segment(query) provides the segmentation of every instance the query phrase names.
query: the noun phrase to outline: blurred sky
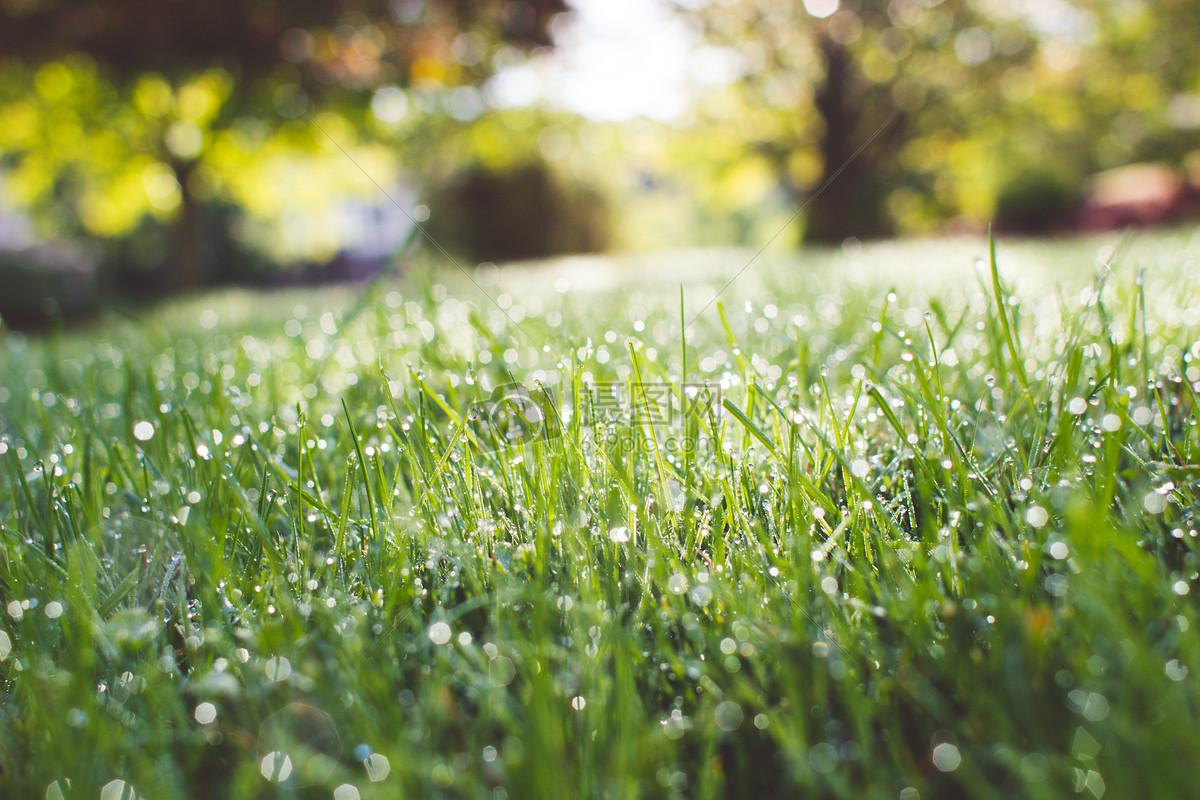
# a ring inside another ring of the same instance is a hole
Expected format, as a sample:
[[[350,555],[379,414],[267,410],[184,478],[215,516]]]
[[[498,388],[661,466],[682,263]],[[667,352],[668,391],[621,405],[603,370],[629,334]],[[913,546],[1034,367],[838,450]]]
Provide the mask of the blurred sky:
[[[738,66],[731,53],[702,45],[700,33],[689,26],[684,17],[671,12],[664,0],[567,0],[574,12],[552,29],[559,48],[544,56],[502,71],[490,81],[489,92],[496,106],[521,106],[542,102],[598,120],[619,121],[641,116],[663,121],[675,121],[686,115],[691,99],[706,87],[734,80]],[[1027,19],[1043,36],[1074,42],[1086,41],[1093,33],[1088,15],[1063,0],[996,0],[997,7],[1006,14]],[[827,17],[838,8],[838,0],[802,0],[806,10],[815,17]]]
[[[575,12],[554,30],[558,48],[550,54],[527,64],[511,68],[494,78],[489,88],[498,105],[514,106],[543,101],[597,120],[623,120],[641,116],[668,121],[685,113],[691,91],[696,86],[725,80],[730,73],[712,48],[697,47],[699,35],[668,10],[663,0],[568,0]]]

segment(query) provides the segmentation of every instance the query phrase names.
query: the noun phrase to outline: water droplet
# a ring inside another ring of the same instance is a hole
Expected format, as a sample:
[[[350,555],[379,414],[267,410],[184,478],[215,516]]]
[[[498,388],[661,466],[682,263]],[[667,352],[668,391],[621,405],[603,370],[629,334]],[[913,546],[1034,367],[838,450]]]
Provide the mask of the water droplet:
[[[214,704],[210,702],[202,702],[194,709],[194,717],[196,721],[202,725],[208,725],[215,721],[217,714],[217,710]]]
[[[429,639],[436,645],[445,645],[450,641],[452,634],[450,626],[443,621],[439,621],[430,626],[428,633]]]
[[[272,751],[262,758],[260,765],[260,772],[265,779],[274,782],[283,782],[292,774],[293,766],[290,757],[281,751]]]
[[[364,765],[368,778],[372,782],[380,782],[386,779],[390,773],[390,763],[386,757],[378,753],[373,753],[364,761]]]
[[[277,682],[285,681],[292,674],[292,668],[289,660],[284,657],[273,657],[266,662],[265,668],[265,672],[268,679]]]
[[[714,717],[717,725],[721,730],[726,732],[735,730],[740,727],[744,719],[744,713],[740,705],[731,701],[724,701],[718,704],[714,712]]]
[[[630,531],[628,527],[622,526],[609,529],[608,536],[613,543],[624,543],[630,541]]]
[[[935,767],[942,772],[953,772],[961,765],[961,756],[957,747],[952,744],[946,743],[941,743],[934,748],[932,756],[932,760]]]
[[[100,800],[136,800],[137,796],[133,786],[122,780],[117,779],[109,782],[101,789],[100,796]]]

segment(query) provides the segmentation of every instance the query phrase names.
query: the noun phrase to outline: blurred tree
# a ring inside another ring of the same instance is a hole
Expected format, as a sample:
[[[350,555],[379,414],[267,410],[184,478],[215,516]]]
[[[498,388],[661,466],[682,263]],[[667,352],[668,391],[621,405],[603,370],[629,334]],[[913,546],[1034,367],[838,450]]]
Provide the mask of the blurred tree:
[[[981,121],[977,115],[994,103],[994,88],[1008,67],[1028,61],[1036,52],[1036,38],[1023,16],[964,0],[805,0],[802,4],[783,0],[675,0],[700,21],[708,43],[735,55],[741,66],[736,102],[722,97],[709,102],[708,117],[741,128],[755,155],[770,162],[798,202],[808,195],[805,237],[817,241],[841,241],[849,236],[868,237],[890,234],[899,206],[931,195],[943,165],[913,164],[911,143],[936,130],[945,142],[969,137]]]
[[[808,209],[806,237],[826,241],[888,233],[897,221],[909,228],[935,225],[949,216],[989,219],[1002,193],[1009,212],[1047,198],[1016,185],[1032,174],[1053,175],[1058,204],[1066,208],[1085,174],[1139,160],[1163,160],[1178,166],[1195,144],[1200,121],[1200,4],[1186,0],[1050,0],[1004,3],[968,0],[674,0],[700,23],[708,44],[736,56],[741,72],[732,97],[710,95],[701,102],[702,114],[726,129],[724,138],[750,143],[741,158],[769,162],[799,203],[825,184]],[[1018,213],[1037,215],[1036,203]]]
[[[271,195],[314,192],[293,175],[282,175],[290,153],[317,153],[324,143],[297,119],[311,110],[323,127],[349,145],[372,132],[393,135],[414,91],[426,110],[467,119],[482,102],[472,87],[528,49],[549,46],[548,23],[567,6],[560,0],[208,0],[199,4],[117,0],[0,0],[0,169],[7,173],[5,192],[23,206],[52,212],[41,215],[52,225],[68,217],[93,236],[112,237],[132,230],[148,214],[173,226],[169,248],[172,277],[176,286],[198,286],[213,273],[210,237],[201,206],[216,200],[244,205],[270,202]],[[389,161],[383,148],[376,148],[370,167]]]

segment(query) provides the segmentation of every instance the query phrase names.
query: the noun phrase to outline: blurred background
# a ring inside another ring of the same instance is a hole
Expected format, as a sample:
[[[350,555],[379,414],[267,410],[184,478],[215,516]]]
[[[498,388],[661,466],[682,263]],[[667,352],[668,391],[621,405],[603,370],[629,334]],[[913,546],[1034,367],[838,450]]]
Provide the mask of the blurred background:
[[[993,222],[1002,232],[1043,235],[1185,221],[1200,214],[1200,6],[1190,0],[293,0],[0,0],[0,315],[9,326],[75,318],[114,298],[158,296],[223,283],[271,285],[368,279],[418,247],[415,221],[465,265],[584,252],[640,251],[714,245],[761,246],[787,225],[776,246],[974,232]]]

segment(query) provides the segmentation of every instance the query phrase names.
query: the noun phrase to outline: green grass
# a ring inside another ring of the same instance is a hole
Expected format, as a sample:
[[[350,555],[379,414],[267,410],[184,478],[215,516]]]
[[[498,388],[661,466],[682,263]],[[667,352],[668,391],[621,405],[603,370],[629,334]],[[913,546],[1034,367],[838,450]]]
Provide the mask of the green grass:
[[[1097,258],[1098,241],[999,246],[998,270],[981,240],[763,260],[681,333],[741,261],[698,267],[680,255],[670,271],[618,264],[607,283],[571,264],[479,276],[512,317],[444,271],[354,293],[220,294],[42,341],[0,331],[0,795],[41,798],[147,797],[478,798],[670,797],[1017,798],[1191,796],[1200,755],[1197,577],[1200,345],[1198,232],[1146,236]],[[475,404],[514,378],[555,403],[556,435],[504,448],[491,439]],[[600,420],[608,401],[587,391],[593,381],[633,391],[616,410],[646,410],[682,380],[719,386],[719,398],[678,419]],[[550,288],[567,271],[592,289]]]

